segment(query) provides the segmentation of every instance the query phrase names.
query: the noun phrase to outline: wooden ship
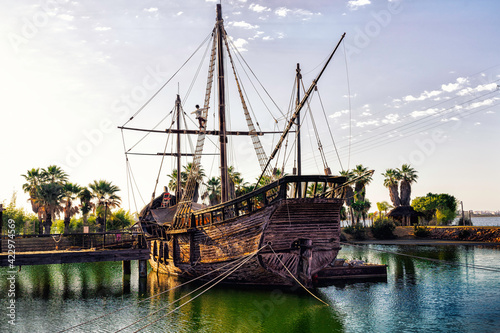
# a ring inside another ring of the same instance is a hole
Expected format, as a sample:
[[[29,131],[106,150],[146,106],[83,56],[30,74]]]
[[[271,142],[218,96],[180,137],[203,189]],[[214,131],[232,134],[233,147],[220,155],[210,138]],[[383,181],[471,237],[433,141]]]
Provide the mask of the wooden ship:
[[[292,115],[285,127],[277,144],[268,159],[259,140],[259,136],[248,113],[241,90],[240,97],[250,131],[237,133],[226,130],[225,89],[224,83],[225,55],[232,61],[222,17],[221,6],[217,5],[216,16],[205,101],[202,110],[202,119],[206,121],[214,75],[217,79],[219,130],[207,130],[206,125],[197,130],[180,129],[181,100],[178,94],[176,102],[177,129],[163,131],[177,136],[176,154],[177,162],[177,177],[175,193],[170,194],[166,191],[157,197],[153,194],[152,201],[140,212],[140,223],[147,237],[151,252],[150,263],[154,271],[189,278],[197,277],[207,280],[224,275],[224,282],[234,284],[291,286],[299,282],[308,287],[312,287],[314,277],[324,268],[334,261],[340,249],[340,210],[343,203],[338,194],[345,182],[346,178],[331,175],[328,167],[324,174],[302,175],[299,158],[296,174],[275,178],[269,162],[276,156],[286,137],[300,122],[300,112],[341,42],[344,34],[322,69],[302,98],[297,84],[297,102]],[[236,198],[228,174],[227,151],[227,136],[236,134],[250,136],[257,154],[261,169],[261,179],[276,179]],[[221,186],[220,203],[208,207],[197,203],[199,184],[196,174],[199,167],[206,135],[219,136],[220,158],[220,178]],[[181,155],[181,134],[197,134],[197,141],[190,173],[185,186],[181,187]],[[120,129],[139,130],[127,126]],[[297,81],[301,75],[298,67]]]

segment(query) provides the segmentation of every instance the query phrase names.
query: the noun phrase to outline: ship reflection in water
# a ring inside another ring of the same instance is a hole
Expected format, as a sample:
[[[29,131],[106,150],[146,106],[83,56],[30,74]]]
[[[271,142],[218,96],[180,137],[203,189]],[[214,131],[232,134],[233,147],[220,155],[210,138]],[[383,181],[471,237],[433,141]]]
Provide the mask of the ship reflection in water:
[[[345,283],[317,289],[313,292],[331,306],[326,306],[301,290],[280,289],[274,288],[262,289],[234,287],[219,285],[197,296],[208,288],[201,282],[179,286],[184,282],[176,278],[151,271],[145,281],[139,282],[136,263],[132,264],[132,275],[123,277],[121,262],[35,266],[24,266],[16,278],[16,327],[10,326],[6,320],[0,320],[0,332],[56,332],[106,314],[110,314],[70,331],[89,331],[113,332],[131,324],[124,332],[132,332],[153,322],[143,332],[362,332],[471,331],[494,332],[500,324],[500,303],[500,266],[498,262],[499,248],[489,247],[441,246],[379,246],[360,248],[344,247],[338,255],[342,258],[360,260],[388,265],[386,282]],[[381,250],[437,259],[466,266],[438,263],[376,251]],[[8,290],[7,279],[1,278],[0,283],[1,290]],[[3,306],[10,300],[5,292],[0,300]],[[181,308],[167,315],[170,311],[183,304]],[[3,278],[8,270],[1,268]]]

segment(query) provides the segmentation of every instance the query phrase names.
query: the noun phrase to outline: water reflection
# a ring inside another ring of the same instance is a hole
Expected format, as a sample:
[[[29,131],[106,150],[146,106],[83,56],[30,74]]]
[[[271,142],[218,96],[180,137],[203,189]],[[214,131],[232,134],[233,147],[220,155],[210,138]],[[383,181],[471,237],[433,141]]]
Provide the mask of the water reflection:
[[[388,279],[384,282],[347,283],[318,289],[316,293],[331,305],[324,306],[309,295],[296,290],[237,288],[219,285],[196,298],[200,291],[195,291],[201,284],[192,284],[168,291],[183,282],[171,277],[151,272],[146,279],[138,279],[137,263],[132,263],[132,274],[123,276],[121,262],[37,266],[26,266],[17,274],[16,287],[17,324],[13,332],[54,332],[124,307],[128,308],[85,325],[81,330],[87,332],[112,332],[138,321],[125,332],[135,331],[146,324],[157,321],[143,331],[156,332],[368,332],[472,331],[495,332],[500,322],[500,272],[480,270],[479,265],[500,268],[498,260],[499,248],[454,246],[435,247],[431,246],[393,246],[373,245],[360,248],[344,247],[338,256],[348,259],[355,259],[388,265]],[[396,254],[397,253],[443,260],[448,263],[438,263]],[[6,269],[1,268],[0,288],[7,291]],[[13,331],[5,320],[0,320],[0,332]],[[185,306],[166,317],[160,318],[185,301]],[[0,296],[0,301],[3,307],[8,300],[5,293]],[[162,293],[157,297],[148,297]]]

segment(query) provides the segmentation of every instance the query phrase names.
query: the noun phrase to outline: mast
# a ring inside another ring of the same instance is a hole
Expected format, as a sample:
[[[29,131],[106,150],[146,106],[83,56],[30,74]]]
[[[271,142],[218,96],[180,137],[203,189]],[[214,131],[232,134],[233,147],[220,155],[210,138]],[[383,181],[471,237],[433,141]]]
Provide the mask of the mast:
[[[301,163],[301,140],[300,131],[301,127],[300,118],[300,112],[297,113],[296,122],[296,126],[297,130],[296,134],[297,154],[297,176],[301,176],[302,172]],[[296,102],[296,109],[300,103],[300,81],[302,76],[301,75],[300,65],[301,64],[297,63],[296,74],[297,95]],[[297,192],[300,197],[301,189],[301,184],[302,186],[301,182],[297,183],[298,190]]]
[[[224,66],[223,23],[221,5],[217,3],[217,46],[218,68],[218,88],[219,120],[220,157],[221,187],[221,202],[225,202],[228,201],[228,194],[229,190],[227,168],[227,153],[226,146],[227,142],[225,112],[225,97],[224,74]]]
[[[177,202],[180,200],[182,191],[181,182],[181,144],[180,121],[180,112],[181,102],[180,97],[177,93],[176,106],[176,114],[177,130],[180,130],[177,134],[177,145],[176,149],[177,157],[177,176],[175,194]]]

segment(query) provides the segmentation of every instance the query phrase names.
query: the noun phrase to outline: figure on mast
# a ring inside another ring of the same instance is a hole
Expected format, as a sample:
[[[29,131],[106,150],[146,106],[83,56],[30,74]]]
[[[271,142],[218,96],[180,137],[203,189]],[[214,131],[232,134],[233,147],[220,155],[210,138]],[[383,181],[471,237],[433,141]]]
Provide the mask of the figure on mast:
[[[200,110],[200,106],[199,105],[195,105],[196,109],[192,114],[196,114],[196,118],[199,122],[199,127],[201,131],[205,126],[206,120],[203,116],[203,111],[208,109],[210,107],[202,108]]]

